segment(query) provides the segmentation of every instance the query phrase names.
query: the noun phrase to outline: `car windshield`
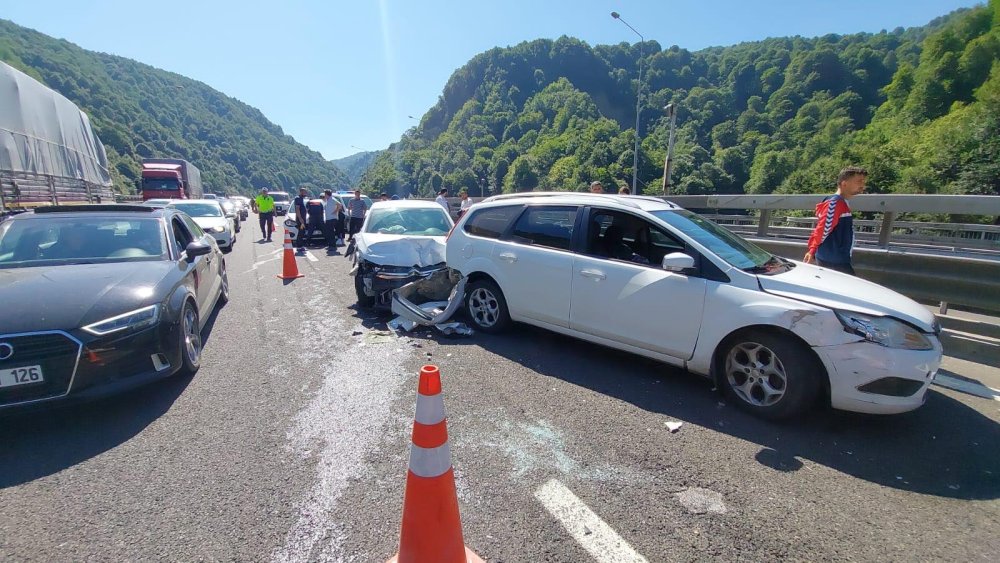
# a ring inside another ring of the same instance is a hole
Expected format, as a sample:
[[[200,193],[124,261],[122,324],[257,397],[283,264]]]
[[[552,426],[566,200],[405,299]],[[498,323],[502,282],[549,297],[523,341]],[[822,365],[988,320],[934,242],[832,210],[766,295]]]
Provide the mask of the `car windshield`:
[[[176,203],[169,206],[180,210],[192,217],[222,217],[222,212],[219,206],[215,204],[203,203]]]
[[[269,194],[275,202],[288,202],[290,199],[288,193],[269,193]]]
[[[165,241],[160,221],[154,218],[83,217],[73,214],[65,216],[47,216],[43,219],[10,220],[0,224],[0,268],[14,268],[34,266],[158,260],[163,259],[166,253]]]
[[[420,236],[445,236],[451,228],[452,223],[441,207],[436,209],[428,208],[385,208],[372,210],[365,229],[365,233],[375,233]]]
[[[696,214],[685,210],[655,211],[652,214],[702,245],[734,267],[757,273],[771,269],[766,265],[781,262],[777,257],[735,234]]]
[[[167,178],[142,178],[142,189],[145,191],[180,191],[180,184],[177,179]]]

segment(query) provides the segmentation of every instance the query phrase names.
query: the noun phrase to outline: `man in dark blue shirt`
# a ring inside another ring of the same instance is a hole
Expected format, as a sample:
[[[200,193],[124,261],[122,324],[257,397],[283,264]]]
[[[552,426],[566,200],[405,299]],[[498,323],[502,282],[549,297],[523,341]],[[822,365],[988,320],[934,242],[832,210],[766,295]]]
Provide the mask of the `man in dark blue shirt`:
[[[296,218],[298,232],[294,246],[297,248],[304,248],[306,236],[308,216],[307,211],[307,204],[309,200],[308,192],[306,188],[299,188],[299,195],[294,198],[292,205]]]

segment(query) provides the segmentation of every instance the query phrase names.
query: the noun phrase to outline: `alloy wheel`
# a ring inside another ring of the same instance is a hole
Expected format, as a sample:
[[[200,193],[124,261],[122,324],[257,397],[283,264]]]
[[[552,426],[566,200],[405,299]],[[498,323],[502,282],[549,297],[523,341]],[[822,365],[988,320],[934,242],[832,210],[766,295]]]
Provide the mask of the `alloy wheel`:
[[[496,297],[493,293],[486,288],[480,287],[474,289],[471,293],[468,300],[468,308],[470,314],[478,325],[488,328],[493,326],[499,321],[500,306]]]
[[[766,407],[776,404],[785,395],[788,380],[784,366],[779,358],[770,348],[754,342],[744,342],[731,347],[726,359],[726,375],[729,385],[739,398],[753,406]]]
[[[202,348],[202,341],[199,327],[198,316],[194,309],[190,306],[185,309],[183,320],[183,325],[185,348],[185,353],[190,364],[194,366],[199,365]]]

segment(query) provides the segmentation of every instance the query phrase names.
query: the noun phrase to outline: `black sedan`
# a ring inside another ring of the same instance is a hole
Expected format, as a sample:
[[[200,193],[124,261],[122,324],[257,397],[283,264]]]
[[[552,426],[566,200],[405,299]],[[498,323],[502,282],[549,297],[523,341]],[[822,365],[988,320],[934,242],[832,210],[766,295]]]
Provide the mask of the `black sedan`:
[[[226,264],[215,240],[181,211],[137,205],[82,205],[45,207],[16,216],[0,224],[0,413],[22,407],[96,396],[126,389],[177,373],[193,374],[200,367],[202,347],[201,332],[215,305],[229,300]]]

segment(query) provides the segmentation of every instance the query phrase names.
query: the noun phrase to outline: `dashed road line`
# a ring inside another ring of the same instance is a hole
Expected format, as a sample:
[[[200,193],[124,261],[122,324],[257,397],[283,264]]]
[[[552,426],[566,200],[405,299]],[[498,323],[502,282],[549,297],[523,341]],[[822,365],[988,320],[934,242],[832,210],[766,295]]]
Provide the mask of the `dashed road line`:
[[[578,543],[598,562],[647,562],[646,558],[633,549],[627,542],[564,485],[556,479],[552,479],[535,491],[534,496],[552,516],[556,518]]]
[[[305,251],[305,255],[307,259],[313,262],[318,262],[318,258],[313,255],[310,251]]]

